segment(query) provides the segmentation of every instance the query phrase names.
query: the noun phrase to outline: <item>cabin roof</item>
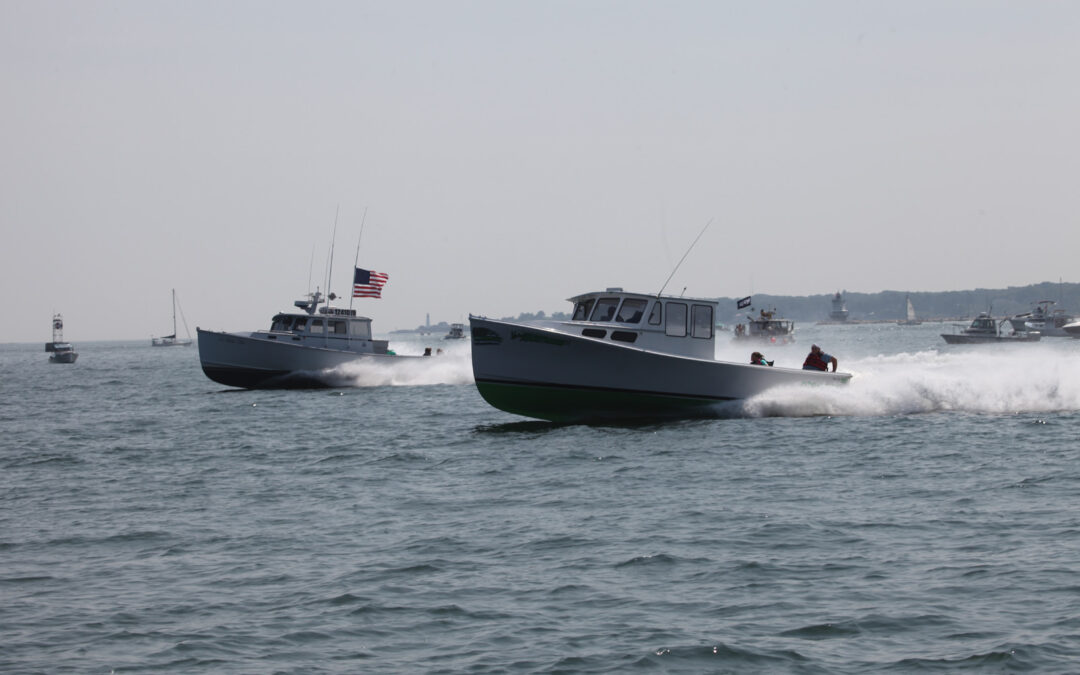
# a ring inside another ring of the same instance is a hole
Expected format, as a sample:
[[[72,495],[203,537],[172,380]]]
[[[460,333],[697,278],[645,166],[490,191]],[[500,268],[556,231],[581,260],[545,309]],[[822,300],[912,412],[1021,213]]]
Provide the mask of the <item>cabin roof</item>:
[[[319,313],[313,315],[305,312],[282,311],[275,314],[272,319],[277,319],[281,317],[308,318],[324,318],[337,319],[360,320],[369,322],[373,319],[364,316],[346,315]]]
[[[703,298],[683,296],[661,295],[650,293],[644,293],[628,292],[618,288],[611,288],[604,291],[596,291],[584,293],[567,299],[568,301],[573,303],[590,298],[607,297],[633,298],[644,299],[662,299],[666,301],[688,301],[702,303],[719,304],[718,298]]]

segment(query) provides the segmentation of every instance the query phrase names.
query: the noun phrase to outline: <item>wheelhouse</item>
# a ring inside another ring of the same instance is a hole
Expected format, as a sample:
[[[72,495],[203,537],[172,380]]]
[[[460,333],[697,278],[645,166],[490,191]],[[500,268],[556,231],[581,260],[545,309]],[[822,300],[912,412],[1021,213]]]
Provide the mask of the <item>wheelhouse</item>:
[[[580,295],[569,299],[574,305],[572,317],[566,326],[586,337],[630,344],[643,348],[711,359],[714,354],[715,318],[717,311],[717,301],[709,299],[649,295],[625,292],[616,287],[603,292],[596,292]]]

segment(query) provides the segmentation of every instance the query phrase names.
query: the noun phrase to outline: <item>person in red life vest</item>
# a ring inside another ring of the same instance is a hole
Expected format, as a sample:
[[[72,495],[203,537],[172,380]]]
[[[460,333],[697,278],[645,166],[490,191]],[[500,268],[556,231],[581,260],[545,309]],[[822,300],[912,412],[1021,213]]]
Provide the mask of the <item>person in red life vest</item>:
[[[772,366],[774,362],[772,361],[767,361],[761,353],[757,351],[752,353],[750,363],[754,365]]]
[[[838,362],[836,358],[822,351],[820,347],[816,344],[811,346],[811,351],[807,357],[803,365],[804,370],[828,371],[830,362],[832,366],[832,372],[836,372],[838,366]]]

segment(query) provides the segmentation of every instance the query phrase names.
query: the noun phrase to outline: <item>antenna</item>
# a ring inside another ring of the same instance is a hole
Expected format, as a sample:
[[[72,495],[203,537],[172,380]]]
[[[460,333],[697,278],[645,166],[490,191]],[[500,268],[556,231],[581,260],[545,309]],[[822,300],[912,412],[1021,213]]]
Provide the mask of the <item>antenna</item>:
[[[329,254],[328,269],[326,281],[326,288],[328,289],[327,300],[327,307],[330,306],[329,302],[337,297],[330,291],[330,285],[332,277],[332,271],[334,250],[336,242],[336,232],[338,220],[339,208],[339,204],[335,211],[335,218]]]
[[[354,260],[354,277],[355,275],[355,271],[358,265],[358,258],[364,225],[366,221],[367,206],[365,207],[362,219],[360,231],[358,238],[356,253]],[[354,294],[353,290],[350,290],[350,299],[349,308],[352,309]]]
[[[699,234],[692,243],[686,252],[675,267],[657,294],[657,298],[661,295],[669,282],[695,245],[714,220],[710,219]]]
[[[313,242],[309,266],[309,277],[307,285],[307,292],[309,296],[311,293],[310,289],[312,273],[313,273],[313,266],[315,249],[315,245]]]

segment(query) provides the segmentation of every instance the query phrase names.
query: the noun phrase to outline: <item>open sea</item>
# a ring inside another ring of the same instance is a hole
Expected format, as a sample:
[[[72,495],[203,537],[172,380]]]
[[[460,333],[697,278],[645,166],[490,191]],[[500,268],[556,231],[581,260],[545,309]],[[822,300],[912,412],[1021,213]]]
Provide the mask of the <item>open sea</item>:
[[[919,325],[799,326],[797,345],[763,349],[779,365],[799,366],[811,343],[818,343],[856,377],[844,387],[777,389],[751,401],[718,407],[714,418],[614,426],[558,425],[526,420],[488,407],[472,385],[468,343],[389,336],[398,353],[421,353],[424,344],[448,350],[405,371],[346,370],[334,374],[336,388],[313,391],[226,390],[201,374],[197,348],[150,348],[149,341],[85,343],[69,330],[80,356],[76,365],[50,365],[42,343],[0,347],[0,673],[795,673],[1080,673],[1080,340],[1051,338],[1029,345],[949,347],[940,337],[951,325]],[[718,354],[742,362],[754,348],[720,335]]]

